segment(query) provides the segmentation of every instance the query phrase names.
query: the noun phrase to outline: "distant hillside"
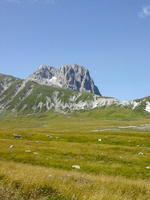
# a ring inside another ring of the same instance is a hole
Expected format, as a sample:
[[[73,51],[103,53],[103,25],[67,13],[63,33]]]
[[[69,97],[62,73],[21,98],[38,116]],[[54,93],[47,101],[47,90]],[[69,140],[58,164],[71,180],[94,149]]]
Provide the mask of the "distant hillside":
[[[41,85],[32,81],[27,80],[22,80],[14,77],[0,74],[0,111],[1,115],[17,114],[30,114],[43,113],[53,111],[65,114],[68,113],[80,113],[84,111],[90,111],[91,116],[93,112],[95,113],[99,112],[111,115],[111,112],[114,113],[116,112],[115,118],[124,115],[128,112],[129,116],[137,116],[141,115],[142,117],[149,115],[150,111],[150,96],[145,98],[131,101],[121,101],[115,98],[107,97],[102,97],[102,96],[87,92],[79,92],[66,89],[50,87],[51,86]],[[108,112],[105,111],[109,108]],[[118,110],[115,108],[121,108]]]

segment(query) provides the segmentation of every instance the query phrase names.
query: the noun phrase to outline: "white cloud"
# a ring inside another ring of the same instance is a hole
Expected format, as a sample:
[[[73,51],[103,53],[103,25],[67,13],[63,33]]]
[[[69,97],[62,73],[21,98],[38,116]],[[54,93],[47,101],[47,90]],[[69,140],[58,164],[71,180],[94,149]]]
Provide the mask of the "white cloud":
[[[21,3],[20,0],[5,0],[6,2],[10,2],[20,4]]]
[[[33,4],[41,1],[42,2],[48,4],[52,4],[53,5],[57,3],[57,0],[28,0],[29,3]],[[2,1],[9,2],[18,4],[22,3],[23,0],[4,0]]]
[[[142,11],[139,13],[139,17],[141,18],[145,18],[149,16],[150,16],[150,4],[149,6],[143,7]]]

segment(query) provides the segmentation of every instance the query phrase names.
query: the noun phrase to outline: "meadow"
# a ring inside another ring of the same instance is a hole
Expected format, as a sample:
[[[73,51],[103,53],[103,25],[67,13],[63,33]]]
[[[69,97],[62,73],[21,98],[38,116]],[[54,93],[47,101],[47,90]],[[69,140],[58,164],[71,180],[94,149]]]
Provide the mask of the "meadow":
[[[104,111],[102,116],[99,111],[86,112],[67,115],[62,115],[57,113],[53,113],[8,117],[1,117],[0,122],[0,199],[19,200],[35,199],[58,200],[87,200],[116,200],[120,199],[127,200],[146,200],[150,199],[150,134],[149,129],[144,128],[140,129],[134,128],[137,126],[142,127],[146,124],[150,124],[150,120],[148,117],[140,118],[139,115],[130,117],[128,116],[128,112],[124,111],[123,117],[119,115],[120,111],[116,112],[109,110],[108,116]],[[17,138],[12,134],[20,135],[23,137]],[[116,113],[117,117],[113,115]]]

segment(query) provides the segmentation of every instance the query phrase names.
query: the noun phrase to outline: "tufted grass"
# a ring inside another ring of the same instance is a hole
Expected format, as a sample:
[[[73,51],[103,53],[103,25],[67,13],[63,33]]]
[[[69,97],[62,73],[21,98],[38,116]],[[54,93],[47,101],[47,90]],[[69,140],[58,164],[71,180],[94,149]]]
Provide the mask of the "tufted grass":
[[[150,165],[150,135],[149,130],[141,130],[129,128],[124,128],[120,129],[117,127],[128,126],[132,126],[150,123],[150,119],[139,119],[141,118],[126,120],[127,119],[110,120],[91,117],[86,113],[67,116],[61,115],[57,113],[41,115],[34,116],[28,115],[20,117],[6,118],[0,120],[0,196],[4,199],[87,199],[91,200],[104,199],[116,200],[121,199],[136,199],[138,200],[149,199],[150,193],[150,169],[145,168]],[[24,136],[21,138],[14,138],[13,133]],[[79,165],[81,169],[74,169],[71,165]],[[32,152],[24,152],[29,149]],[[12,144],[14,148],[9,148]],[[144,155],[139,155],[140,151]]]
[[[134,180],[120,177],[121,176],[110,176],[101,174],[97,175],[92,174],[78,171],[79,170],[73,170],[69,171],[60,169],[43,167],[39,166],[33,166],[29,164],[24,164],[12,162],[4,161],[0,161],[0,165],[3,175],[1,175],[1,185],[0,187],[1,197],[7,197],[4,199],[89,199],[93,200],[100,199],[149,199],[149,193],[150,183],[147,181],[139,179]]]

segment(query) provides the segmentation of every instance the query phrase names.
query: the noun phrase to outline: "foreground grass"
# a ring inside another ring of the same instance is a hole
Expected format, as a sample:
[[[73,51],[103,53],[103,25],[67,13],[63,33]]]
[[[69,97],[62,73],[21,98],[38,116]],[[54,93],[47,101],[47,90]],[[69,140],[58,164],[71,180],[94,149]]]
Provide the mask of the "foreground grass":
[[[106,130],[109,128],[116,128],[122,126],[127,126],[143,124],[150,124],[150,119],[124,120],[102,120],[91,118],[87,118],[80,116],[63,116],[56,114],[47,116],[43,115],[37,117],[29,116],[1,119],[0,124],[0,195],[2,199],[91,199],[107,199],[111,200],[124,199],[149,199],[150,191],[150,169],[146,168],[150,166],[150,159],[149,155],[150,149],[150,136],[149,131],[145,130],[123,129]],[[14,138],[13,133],[24,136],[21,138]],[[75,169],[71,167],[74,165],[79,165],[81,169]],[[105,129],[107,129],[102,131],[92,131]],[[12,144],[14,148],[9,148]],[[30,149],[30,153],[25,151]]]
[[[120,177],[120,176],[94,175],[92,174],[82,173],[76,170],[70,171],[69,172],[65,170],[37,166],[33,166],[28,164],[19,164],[14,162],[0,161],[0,165],[1,171],[0,175],[1,179],[1,183],[0,190],[1,198],[5,197],[5,199],[89,199],[93,200],[100,199],[111,199],[109,200],[118,199],[149,199],[150,191],[150,182],[139,179],[135,180]]]

